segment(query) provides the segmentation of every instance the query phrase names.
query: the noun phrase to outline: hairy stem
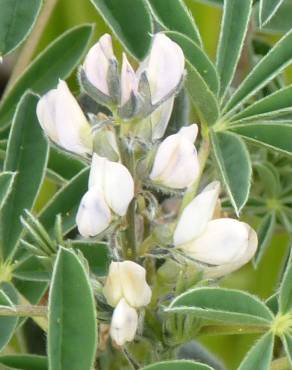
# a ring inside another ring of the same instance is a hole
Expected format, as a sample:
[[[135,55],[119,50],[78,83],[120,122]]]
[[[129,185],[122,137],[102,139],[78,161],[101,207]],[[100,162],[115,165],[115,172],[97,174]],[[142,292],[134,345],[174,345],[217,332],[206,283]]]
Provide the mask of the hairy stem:
[[[3,97],[5,97],[8,93],[18,78],[29,64],[32,58],[39,41],[43,33],[45,27],[56,4],[58,0],[46,0],[44,5],[31,33],[24,45],[18,57],[12,73],[5,91]]]
[[[0,306],[0,316],[9,316],[28,317],[47,317],[48,311],[46,306],[42,306],[22,305],[17,305],[13,307],[8,307]]]

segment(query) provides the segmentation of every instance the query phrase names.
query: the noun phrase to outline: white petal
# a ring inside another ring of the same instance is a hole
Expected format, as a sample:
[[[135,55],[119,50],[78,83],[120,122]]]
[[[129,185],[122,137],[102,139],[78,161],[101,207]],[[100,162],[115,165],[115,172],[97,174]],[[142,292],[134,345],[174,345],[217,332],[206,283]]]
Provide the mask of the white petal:
[[[155,104],[161,100],[178,86],[183,76],[185,61],[183,53],[179,45],[174,42],[162,33],[158,33],[154,37],[150,54],[143,64],[143,68],[146,69],[152,97],[152,103]]]
[[[102,232],[109,226],[111,219],[111,214],[109,208],[104,200],[103,196],[99,193],[97,189],[93,187],[85,193],[82,199],[77,213],[76,220],[79,232],[82,236],[86,237],[95,236]]]
[[[42,128],[52,141],[59,144],[57,131],[56,128],[56,106],[58,98],[58,93],[57,89],[52,89],[40,98],[38,102],[36,112],[37,110],[37,116],[40,124]]]
[[[146,272],[144,268],[135,262],[129,261],[124,261],[122,262],[111,262],[108,276],[103,291],[108,303],[112,306],[116,306],[119,301],[122,297],[125,298],[129,305],[136,307],[140,307],[148,305],[151,299],[151,290],[146,281]]]
[[[41,98],[37,106],[37,116],[42,127],[50,139],[67,150],[79,154],[83,155],[87,153],[91,153],[92,147],[92,139],[90,126],[76,100],[71,93],[64,81],[60,80],[57,88],[50,91]]]
[[[56,105],[56,127],[58,134],[58,138],[61,146],[70,151],[80,154],[91,153],[92,147],[92,143],[91,128],[77,101],[71,93],[66,83],[60,80],[58,86],[58,99]]]
[[[238,269],[250,261],[256,253],[258,242],[257,234],[249,225],[245,224],[249,232],[248,245],[247,243],[246,249],[242,248],[242,253],[239,253],[236,259],[231,263],[225,264],[204,269],[204,276],[207,278],[218,278],[226,275]]]
[[[153,140],[157,140],[164,136],[168,123],[170,119],[173,108],[174,100],[174,96],[172,96],[172,97],[159,106],[151,115],[150,117],[152,128],[152,138]]]
[[[109,90],[107,80],[107,75],[109,67],[109,63],[110,59],[114,58],[111,36],[108,34],[104,34],[99,40],[89,51],[85,59],[83,66],[86,76],[90,83],[96,87],[99,90],[106,95],[109,95]]]
[[[196,124],[191,124],[193,125],[186,126],[181,128],[178,132],[179,135],[181,135],[192,143],[194,143],[196,139],[198,132],[198,125]]]
[[[135,73],[132,67],[127,58],[125,53],[123,53],[123,58],[121,74],[121,105],[123,105],[128,102],[130,98],[132,93],[137,94],[138,88],[138,81]]]
[[[223,265],[241,262],[246,263],[250,256],[250,255],[255,253],[257,245],[254,241],[254,233],[251,234],[251,228],[245,223],[233,219],[225,218],[220,219],[216,219],[209,222],[204,232],[198,238],[187,244],[181,246],[179,247],[192,257],[201,262],[213,265]],[[252,236],[253,241],[250,245],[250,238]]]
[[[121,274],[120,263],[118,262],[111,262],[109,269],[109,271],[104,287],[103,292],[108,304],[114,307],[116,306],[123,296],[123,291],[121,278]]]
[[[128,305],[124,299],[121,299],[113,313],[110,330],[110,334],[112,339],[114,340],[117,345],[122,346],[127,342],[133,341],[137,330],[138,324],[138,315],[135,309]]]
[[[176,228],[174,234],[174,245],[177,246],[187,243],[198,237],[204,231],[206,227],[208,222],[212,219],[218,198],[220,189],[220,183],[216,181],[210,184],[197,196],[191,202],[184,210],[179,220]]]
[[[123,216],[126,214],[129,204],[134,196],[134,182],[131,175],[126,167],[119,163],[111,161],[94,153],[92,161],[92,165],[89,180],[89,189],[93,186],[98,188],[100,192],[104,195],[104,198],[109,207],[118,215]]]
[[[197,177],[199,172],[199,166],[196,149],[192,143],[178,132],[177,134],[169,136],[159,145],[155,158],[153,167],[150,176],[153,181],[160,183],[171,188],[176,188],[178,189],[187,187],[191,185]]]
[[[146,281],[146,272],[144,268],[138,264],[134,262],[130,261],[125,261],[120,263],[120,269],[121,273],[120,277],[122,284],[123,296],[131,306],[136,307],[140,307],[145,306],[149,304],[151,299],[151,290],[149,286]]]

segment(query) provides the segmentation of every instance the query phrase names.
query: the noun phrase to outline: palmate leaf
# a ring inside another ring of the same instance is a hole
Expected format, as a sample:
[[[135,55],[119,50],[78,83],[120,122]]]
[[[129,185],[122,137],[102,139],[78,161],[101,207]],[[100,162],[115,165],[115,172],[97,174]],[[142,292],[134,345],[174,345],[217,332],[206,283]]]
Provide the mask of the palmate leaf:
[[[153,27],[150,13],[144,0],[123,0],[123,6],[121,6],[120,0],[90,0],[95,7],[124,46],[133,56],[140,60],[146,57],[151,44],[151,36],[153,33]]]
[[[255,266],[256,266],[260,263],[265,252],[273,235],[274,230],[276,221],[276,218],[275,213],[268,213],[263,219],[260,224],[257,231],[258,237],[258,246],[256,254],[254,257],[253,261]]]
[[[247,354],[238,369],[239,370],[269,370],[272,358],[273,353],[274,341],[274,336],[272,332],[268,332],[257,342]]]
[[[202,42],[201,37],[195,21],[182,0],[173,0],[169,1],[161,0],[148,0],[148,4],[149,3],[154,14],[157,18],[160,23],[167,29],[171,31],[176,31],[188,37],[197,44],[201,46]]]
[[[239,137],[233,134],[226,132],[213,132],[211,135],[212,148],[214,157],[225,188],[233,206],[237,214],[238,215],[248,199],[250,189],[252,169],[250,157],[245,145]]]
[[[259,23],[261,28],[267,23],[270,21],[282,4],[284,0],[260,0],[259,7]]]
[[[249,141],[280,152],[284,154],[292,155],[292,126],[290,123],[278,122],[274,122],[266,122],[248,123],[239,125],[235,125],[230,127],[230,131],[236,133],[244,138]]]
[[[230,119],[231,122],[246,119],[252,120],[253,119],[260,119],[263,115],[264,117],[269,115],[272,116],[281,112],[292,112],[292,86],[288,86],[281,89],[257,101],[240,112],[232,116]]]
[[[224,324],[255,325],[263,325],[269,327],[269,325],[273,319],[273,314],[267,307],[265,304],[255,297],[245,292],[235,290],[220,288],[208,288],[197,288],[186,292],[180,295],[173,300],[170,305],[165,311],[168,312],[187,315],[192,314],[196,315],[196,317],[214,321]]]
[[[11,338],[16,328],[17,322],[17,317],[13,317],[13,316],[9,317],[1,316],[0,319],[0,326],[1,330],[0,339],[0,351],[4,348]],[[8,295],[1,290],[0,293],[0,306],[4,306],[13,308],[13,304]]]
[[[23,229],[20,219],[20,217],[25,209],[31,210],[34,204],[44,178],[48,157],[48,143],[44,136],[36,115],[36,108],[38,100],[37,96],[28,92],[21,100],[17,108],[9,138],[8,146],[4,166],[5,171],[17,171],[17,175],[11,192],[0,213],[0,242],[2,259],[6,259],[12,256],[15,250]]]
[[[60,248],[54,267],[52,280],[49,297],[49,318],[48,341],[48,348],[49,370],[92,370],[95,355],[97,342],[97,328],[94,298],[90,282],[85,270],[75,253],[71,250]]]
[[[27,68],[11,88],[5,97],[1,102],[0,107],[0,131],[6,129],[11,122],[16,106],[25,91],[29,89],[38,94],[42,94],[57,85],[59,79],[68,77],[80,60],[86,49],[93,31],[93,26],[86,24],[71,29],[63,34],[47,47]]]
[[[291,63],[292,59],[292,30],[284,36],[275,45],[266,56],[262,58],[260,62],[255,67],[248,75],[227,102],[224,107],[224,112],[230,112],[225,116],[230,116],[231,113],[242,104],[251,96],[255,94],[272,79],[278,75],[281,71]]]
[[[9,53],[19,46],[25,39],[28,35],[33,27],[41,8],[42,0],[28,0],[24,1],[14,0],[0,0],[0,56],[4,55]]]
[[[280,288],[279,297],[279,309],[282,314],[284,314],[292,311],[292,283],[291,285],[292,279],[292,268],[291,257],[289,261],[284,275],[282,281]]]
[[[1,173],[0,174],[0,209],[2,208],[12,189],[12,188],[15,178],[16,173],[14,172],[3,172]]]
[[[224,96],[225,93],[232,81],[242,49],[247,30],[252,7],[252,0],[246,0],[242,1],[234,0],[224,0],[223,17],[217,54],[217,60],[216,64],[220,79],[221,84],[220,89],[220,96]]]

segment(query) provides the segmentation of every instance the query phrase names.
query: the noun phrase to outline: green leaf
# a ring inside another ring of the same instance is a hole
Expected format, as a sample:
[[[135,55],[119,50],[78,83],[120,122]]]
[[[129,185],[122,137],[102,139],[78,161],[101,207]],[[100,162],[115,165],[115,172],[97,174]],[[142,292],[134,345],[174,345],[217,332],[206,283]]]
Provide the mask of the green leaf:
[[[16,328],[17,322],[17,317],[13,317],[13,316],[10,317],[0,316],[0,351],[3,349],[10,340]],[[13,308],[13,304],[9,297],[1,290],[0,293],[0,306],[6,306]]]
[[[0,209],[2,208],[6,200],[12,189],[13,184],[15,179],[15,172],[3,172],[1,173],[0,174]]]
[[[201,46],[202,42],[199,31],[190,11],[187,8],[182,0],[173,0],[169,1],[161,0],[148,0],[151,6],[152,11],[157,18],[160,23],[167,29],[171,31],[177,31],[183,35],[187,36],[197,44]]]
[[[50,169],[59,176],[67,180],[69,180],[76,175],[83,169],[86,167],[86,164],[76,157],[70,153],[70,154],[51,145],[48,166],[49,170]]]
[[[0,130],[4,130],[11,122],[17,103],[28,88],[37,94],[43,94],[50,89],[54,88],[57,84],[59,79],[64,79],[69,76],[80,60],[84,53],[88,45],[93,29],[91,25],[87,24],[73,28],[66,32],[58,38],[43,51],[28,67],[25,71],[15,83],[2,101],[0,107]]]
[[[32,304],[38,304],[43,296],[47,292],[48,284],[44,282],[34,281],[28,281],[22,280],[15,278],[13,278],[13,284],[18,291],[23,296]]]
[[[292,8],[292,4],[291,0],[284,0],[281,5],[273,16],[271,20],[260,29],[261,32],[268,33],[285,33],[289,32],[292,27],[292,21],[291,16]],[[259,10],[259,6],[255,6],[255,20],[259,22]],[[260,27],[259,24],[256,24],[257,27]]]
[[[1,8],[0,17],[0,56],[8,53],[12,51],[20,45],[28,35],[32,29],[39,13],[42,4],[42,0],[27,0],[23,1],[15,0],[0,0],[0,10]]]
[[[219,78],[215,67],[212,62],[204,51],[190,39],[186,36],[177,32],[166,32],[166,36],[167,35],[181,47],[184,53],[185,57],[189,62],[197,71],[213,93],[217,95],[219,87]]]
[[[60,248],[55,264],[49,297],[49,317],[48,340],[48,348],[49,370],[91,370],[94,362],[97,342],[97,328],[95,307],[93,294],[89,279],[83,266],[75,254],[71,250]]]
[[[214,321],[222,322],[222,324],[257,325],[268,325],[273,319],[273,315],[263,302],[262,302],[257,298],[245,292],[237,290],[218,288],[203,287],[190,290],[180,295],[173,300],[168,308],[165,309],[166,312],[170,312],[186,314],[194,314],[196,317]]]
[[[174,104],[169,122],[166,131],[165,136],[168,136],[177,133],[181,127],[186,126],[189,124],[190,111],[190,105],[189,98],[187,94],[186,89],[182,88],[179,93],[175,96]]]
[[[75,241],[70,241],[70,245],[72,248],[80,250],[88,262],[91,272],[99,276],[105,276],[108,270],[108,267],[110,263],[110,255],[108,247],[106,243],[101,242],[95,243],[97,242]]]
[[[225,93],[232,81],[241,53],[247,30],[252,8],[252,0],[246,0],[242,1],[234,0],[225,0],[224,3],[223,17],[217,53],[217,68],[220,78],[221,83],[220,96],[224,96]]]
[[[285,334],[282,339],[284,345],[285,351],[289,361],[291,367],[292,365],[292,335],[288,334]]]
[[[12,255],[20,238],[23,227],[20,221],[20,217],[25,209],[31,210],[34,204],[44,178],[48,157],[48,143],[44,136],[36,115],[36,109],[38,97],[28,92],[21,100],[17,108],[10,133],[7,151],[4,166],[4,171],[17,171],[17,175],[15,179],[13,188],[5,204],[1,211],[0,228],[0,242],[2,258],[5,259]]]
[[[34,281],[41,281],[46,282],[50,280],[51,274],[49,271],[48,266],[45,265],[40,259],[35,256],[30,256],[17,263],[17,264],[12,273],[13,277],[23,280]]]
[[[219,110],[218,103],[216,98],[196,68],[192,66],[190,62],[186,61],[187,67],[187,76],[185,84],[192,102],[201,120],[211,126],[215,123],[219,115]]]
[[[247,118],[251,119],[254,117],[258,119],[257,115],[258,116],[266,115],[268,114],[271,116],[277,114],[281,112],[290,112],[292,109],[292,86],[288,86],[283,88],[264,98],[257,101],[240,112],[236,115],[232,116],[231,121],[236,121],[241,120]]]
[[[261,27],[262,27],[267,23],[270,21],[282,4],[284,0],[260,0],[259,9],[259,22]]]
[[[238,369],[239,370],[269,370],[273,354],[274,341],[274,337],[272,333],[268,332],[263,336],[260,339],[252,348],[247,354]]]
[[[3,356],[0,356],[0,364],[4,365],[10,368],[21,370],[46,370],[48,369],[48,365],[47,358],[43,356],[33,355],[7,355]]]
[[[278,296],[278,292],[268,298],[265,302],[268,308],[272,311],[275,316],[278,314],[279,310]]]
[[[292,279],[292,263],[290,262],[291,263],[288,262],[285,273],[283,277],[280,289],[279,296],[279,308],[281,313],[287,313],[291,311],[292,311],[292,283],[291,285]]]
[[[281,185],[279,177],[279,174],[275,168],[271,163],[266,161],[267,162],[260,163],[256,163],[254,166],[259,177],[261,184],[263,187],[268,196],[273,197],[278,197],[281,190]]]
[[[89,170],[87,167],[74,177],[63,187],[57,192],[51,200],[41,212],[39,216],[39,220],[43,225],[51,236],[54,231],[54,228],[56,217],[59,213],[62,217],[63,229],[65,235],[74,228],[76,224],[75,220],[78,208],[82,197],[88,189],[88,184]]]
[[[250,188],[252,171],[250,159],[246,146],[238,136],[228,133],[221,133],[212,133],[211,138],[213,151],[216,162],[225,187],[232,204],[238,216],[248,199]]]
[[[141,370],[212,370],[212,368],[207,365],[187,360],[174,360],[172,361],[168,361],[160,362],[146,366],[146,367],[141,368]]]
[[[262,58],[256,66],[248,75],[228,101],[225,107],[225,111],[230,111],[235,109],[244,102],[251,96],[255,94],[272,79],[291,63],[292,57],[292,30],[279,40],[266,56]]]
[[[153,27],[150,13],[144,1],[142,0],[123,0],[122,7],[120,0],[90,0],[91,2],[96,8],[126,49],[135,57],[140,60],[146,57],[151,44],[151,36],[153,33]]]
[[[268,213],[263,219],[260,224],[257,231],[258,237],[258,246],[256,254],[253,261],[255,266],[258,266],[261,261],[266,250],[269,245],[270,242],[274,231],[276,218],[274,213]]]
[[[288,123],[280,122],[275,123],[273,122],[260,122],[255,124],[249,123],[230,127],[230,130],[240,135],[249,141],[253,142],[268,148],[281,152],[285,154],[292,154],[292,125]]]

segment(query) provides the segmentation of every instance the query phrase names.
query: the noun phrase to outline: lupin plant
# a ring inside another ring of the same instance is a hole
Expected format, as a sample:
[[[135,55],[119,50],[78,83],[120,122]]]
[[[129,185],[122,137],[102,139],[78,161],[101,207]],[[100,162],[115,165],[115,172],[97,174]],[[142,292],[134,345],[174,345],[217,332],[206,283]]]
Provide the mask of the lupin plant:
[[[0,367],[24,370],[109,370],[113,369],[174,370],[226,370],[226,366],[198,342],[202,336],[240,335],[252,333],[258,336],[242,359],[237,370],[286,370],[292,367],[292,253],[284,255],[280,280],[272,295],[265,300],[240,289],[226,288],[225,278],[249,263],[255,270],[261,263],[274,234],[284,230],[289,237],[292,230],[290,157],[292,152],[292,128],[291,123],[292,89],[283,82],[283,72],[292,60],[292,32],[288,32],[273,46],[260,39],[255,32],[264,32],[277,17],[286,1],[209,0],[222,8],[222,19],[215,63],[207,54],[198,28],[191,14],[182,0],[90,0],[111,29],[88,46],[93,27],[87,24],[73,28],[54,41],[14,80],[20,66],[16,66],[0,106],[2,169],[0,176],[0,350]],[[22,65],[26,63],[27,53],[32,53],[34,41],[53,4],[48,0],[39,16],[42,1],[13,2],[18,12],[30,16],[14,18],[11,3],[0,0],[4,16],[0,18],[0,53],[6,55],[28,37],[19,58]],[[30,317],[45,333],[45,352],[42,356],[16,349],[12,355],[13,342],[23,333],[23,323]],[[65,79],[77,67],[78,91],[72,91]],[[112,41],[114,35],[123,47],[122,57],[118,57]],[[53,197],[43,200],[48,182],[54,184]]]

